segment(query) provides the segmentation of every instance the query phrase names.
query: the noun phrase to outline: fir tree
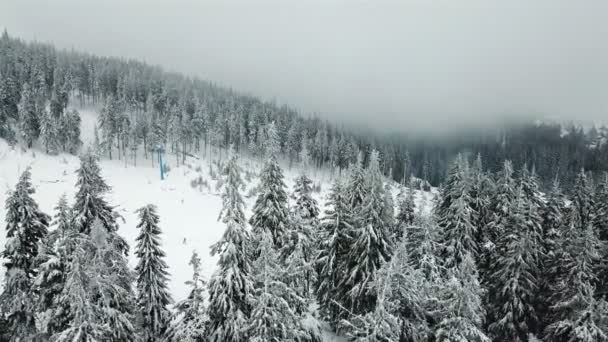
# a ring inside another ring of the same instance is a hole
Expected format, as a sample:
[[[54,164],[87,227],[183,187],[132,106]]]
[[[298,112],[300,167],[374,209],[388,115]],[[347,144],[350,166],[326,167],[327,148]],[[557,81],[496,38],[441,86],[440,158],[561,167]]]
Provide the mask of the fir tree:
[[[377,269],[389,258],[391,251],[389,232],[382,217],[382,211],[384,204],[384,193],[378,159],[378,153],[374,151],[371,156],[369,166],[366,173],[366,190],[367,195],[364,199],[356,222],[358,226],[352,231],[353,243],[349,252],[348,263],[346,271],[347,277],[341,285],[348,289],[348,309],[357,314],[366,313],[375,307],[375,295],[369,288],[369,283],[373,280],[373,276]]]
[[[413,188],[410,183],[407,188],[402,187],[398,197],[398,210],[397,214],[396,219],[395,241],[399,241],[402,237],[405,230],[414,223],[415,211],[416,210],[414,198],[414,192]]]
[[[236,155],[233,154],[223,170],[226,175],[226,184],[222,195],[223,207],[220,218],[226,225],[226,229],[221,240],[212,246],[212,255],[219,255],[218,268],[211,278],[209,285],[209,314],[210,326],[209,337],[211,341],[243,341],[247,339],[244,329],[250,313],[250,306],[249,299],[253,290],[250,275],[251,270],[250,259],[251,255],[249,234],[246,228],[246,221],[244,213],[244,203],[238,189],[243,185]]]
[[[302,297],[297,296],[289,286],[283,282],[285,272],[280,269],[278,255],[273,246],[272,237],[268,231],[261,231],[260,240],[257,244],[259,257],[254,261],[252,268],[254,277],[254,291],[251,297],[251,314],[247,328],[250,341],[261,342],[271,341],[296,340],[300,339],[304,334],[299,317],[291,305],[295,301],[303,301]]]
[[[201,342],[206,341],[207,332],[206,327],[209,322],[209,318],[205,306],[205,295],[207,284],[201,276],[200,262],[200,258],[194,250],[189,264],[193,267],[193,275],[192,280],[185,282],[191,289],[187,298],[177,303],[175,307],[177,312],[175,320],[167,333],[167,341],[192,342]]]
[[[350,205],[353,210],[359,208],[362,204],[366,196],[365,189],[365,173],[363,167],[363,157],[362,153],[359,153],[355,163],[351,164],[349,173],[350,175],[346,190]]]
[[[31,148],[33,144],[38,138],[40,134],[40,117],[36,103],[35,95],[32,91],[28,83],[24,83],[21,95],[21,99],[18,106],[19,110],[20,130],[22,136],[28,148]]]
[[[139,221],[137,228],[141,230],[136,240],[137,241],[135,253],[139,261],[135,269],[137,276],[137,301],[138,311],[142,319],[140,327],[143,334],[143,341],[149,342],[160,341],[167,329],[170,319],[170,313],[167,307],[172,301],[167,285],[169,275],[167,271],[168,266],[164,260],[165,254],[161,247],[159,221],[155,206],[150,204],[137,210]]]
[[[135,305],[135,299],[131,289],[133,276],[127,265],[127,261],[119,247],[115,234],[108,233],[101,221],[97,220],[92,225],[90,234],[78,233],[77,243],[66,279],[65,285],[58,299],[60,305],[66,305],[70,313],[70,320],[67,328],[54,334],[51,339],[59,342],[108,340],[113,341],[136,341],[133,313]]]
[[[102,196],[111,189],[102,177],[97,158],[90,149],[80,157],[80,168],[76,171],[77,177],[77,189],[72,217],[79,232],[89,234],[94,220],[99,220],[103,226],[108,232],[113,233],[118,230],[117,220],[119,216],[105,200]],[[116,236],[121,248],[125,254],[128,250],[128,244],[121,237]]]
[[[53,224],[55,228],[46,237],[41,245],[42,248],[36,260],[38,274],[34,282],[34,287],[38,294],[37,319],[39,332],[47,338],[54,334],[66,328],[70,318],[69,308],[64,304],[60,305],[58,299],[64,288],[69,265],[72,259],[72,254],[76,247],[77,232],[71,224],[70,210],[65,194],[60,199],[55,209],[56,213]]]
[[[564,233],[561,247],[564,252],[561,258],[561,262],[558,267],[560,271],[558,279],[551,288],[551,323],[545,330],[545,336],[547,340],[558,342],[583,341],[606,341],[606,305],[602,300],[595,300],[593,285],[596,281],[594,266],[599,258],[599,242],[590,223],[585,227],[581,227],[583,221],[578,216],[578,210],[573,210],[570,219],[569,228]]]
[[[5,247],[2,256],[5,260],[4,264],[6,268],[4,290],[0,297],[0,306],[3,316],[6,320],[12,341],[28,340],[35,331],[34,322],[34,305],[35,301],[30,290],[33,279],[37,275],[37,271],[34,267],[35,259],[38,255],[40,241],[47,235],[50,217],[41,211],[32,196],[35,192],[31,182],[31,173],[29,167],[21,175],[14,191],[9,194],[6,201],[6,238]]]
[[[584,169],[580,169],[582,170],[577,174],[572,192],[572,206],[573,210],[577,211],[577,215],[580,222],[580,227],[585,228],[589,225],[592,225],[595,219],[594,209],[595,205],[593,195],[593,188],[591,183],[588,179]]]
[[[250,219],[250,223],[252,227],[253,235],[259,235],[264,230],[271,233],[275,246],[280,248],[285,242],[285,234],[287,229],[289,216],[285,186],[283,173],[277,161],[277,156],[279,149],[278,137],[273,123],[268,130],[269,140],[266,145],[267,153],[269,157],[261,172],[260,179],[260,192],[253,207],[253,214]]]
[[[325,215],[322,219],[319,243],[319,252],[316,262],[318,273],[318,283],[316,292],[321,311],[324,317],[334,323],[343,318],[346,313],[338,305],[347,305],[346,301],[347,295],[345,289],[340,285],[347,275],[346,270],[348,259],[348,253],[352,238],[350,234],[354,228],[354,223],[349,202],[342,183],[338,178],[334,184],[330,192],[326,206]]]
[[[608,247],[608,172],[605,172],[601,181],[597,188],[595,198],[595,218],[593,225],[598,237],[603,245]],[[600,255],[601,260],[598,266],[598,281],[596,289],[596,296],[599,297],[608,294],[608,252],[607,248],[602,248]]]
[[[508,223],[508,227],[499,241],[497,250],[499,255],[493,267],[493,272],[491,284],[493,288],[491,292],[495,297],[489,298],[493,306],[493,321],[488,327],[496,341],[508,341],[523,342],[527,341],[529,333],[534,333],[539,318],[535,309],[539,270],[542,253],[541,246],[536,243],[541,232],[534,227],[534,222],[527,213],[536,210],[534,203],[529,201],[521,188],[516,207],[512,210]]]
[[[489,342],[490,340],[485,334],[481,328],[484,321],[484,310],[482,306],[481,299],[483,295],[483,291],[479,282],[474,260],[470,254],[465,254],[456,268],[450,270],[444,294],[440,300],[442,309],[442,317],[435,331],[435,340],[439,342],[447,341],[452,342],[466,341],[475,342]]]
[[[460,156],[451,168],[446,181],[446,185],[441,194],[440,200],[435,209],[437,217],[437,221],[441,231],[441,249],[439,253],[444,262],[446,268],[456,267],[462,260],[465,255],[469,254],[475,258],[478,254],[478,248],[476,240],[477,227],[474,226],[472,221],[475,214],[473,210],[470,206],[471,201],[468,190],[467,168],[463,160]]]

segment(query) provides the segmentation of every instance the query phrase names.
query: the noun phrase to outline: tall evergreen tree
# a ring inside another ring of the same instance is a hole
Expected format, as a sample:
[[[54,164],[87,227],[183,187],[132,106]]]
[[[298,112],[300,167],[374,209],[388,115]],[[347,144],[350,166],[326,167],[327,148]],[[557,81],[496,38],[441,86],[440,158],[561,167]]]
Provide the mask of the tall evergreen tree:
[[[4,290],[0,296],[0,306],[3,318],[7,320],[7,324],[10,331],[11,341],[21,341],[29,339],[35,333],[34,318],[34,307],[35,301],[30,290],[33,279],[37,274],[34,263],[39,251],[39,243],[47,235],[50,217],[41,211],[32,196],[35,191],[31,183],[31,173],[29,167],[21,175],[14,191],[9,194],[6,201],[6,241],[2,256],[5,260],[4,265],[6,269]]]
[[[205,306],[205,295],[207,284],[201,275],[200,262],[200,258],[194,250],[189,264],[193,269],[193,275],[192,280],[185,282],[190,288],[190,292],[187,298],[181,301],[176,304],[176,319],[171,326],[167,334],[167,341],[192,342],[200,342],[207,341],[207,335],[208,315]]]
[[[250,219],[250,223],[252,227],[253,234],[258,235],[264,230],[269,231],[272,235],[275,246],[282,247],[285,242],[285,235],[288,224],[289,213],[283,173],[278,163],[279,142],[274,124],[271,124],[268,129],[268,140],[266,147],[268,158],[261,172],[260,179],[260,192],[253,207],[253,213]]]
[[[21,135],[25,142],[28,148],[31,148],[33,144],[38,138],[40,134],[40,118],[39,109],[36,104],[36,97],[29,84],[25,82],[21,94],[21,99],[18,106],[19,110],[20,129]]]
[[[249,341],[261,342],[272,341],[298,341],[304,334],[299,316],[292,305],[295,301],[304,301],[301,297],[297,296],[284,281],[285,271],[281,269],[277,252],[274,247],[272,237],[268,231],[262,231],[259,236],[260,241],[257,243],[259,256],[253,263],[252,267],[253,271],[254,289],[251,298],[251,315],[246,329],[250,337]]]
[[[373,278],[376,271],[390,256],[391,250],[389,229],[385,225],[382,215],[384,204],[384,189],[382,185],[382,177],[379,166],[378,153],[373,150],[365,177],[366,196],[357,217],[355,229],[350,233],[353,237],[353,243],[349,252],[348,261],[346,272],[347,277],[341,285],[348,289],[348,304],[347,308],[356,314],[365,314],[375,307],[375,293],[369,289],[369,285]]]
[[[595,219],[595,214],[594,209],[595,205],[593,195],[593,187],[584,169],[580,169],[582,170],[577,174],[572,192],[572,206],[573,210],[577,211],[577,215],[580,222],[580,227],[585,228],[589,225],[592,225]]]
[[[416,210],[414,192],[411,182],[407,188],[402,187],[398,197],[398,206],[396,220],[395,241],[399,241],[402,237],[405,230],[414,223],[415,211]]]
[[[341,180],[337,179],[330,192],[326,206],[325,215],[322,219],[319,243],[319,253],[317,257],[318,281],[316,292],[321,311],[324,317],[335,324],[346,314],[339,305],[345,306],[347,295],[345,289],[340,286],[347,275],[348,252],[352,239],[350,235],[354,228],[354,221],[351,210],[350,203]]]
[[[133,313],[135,306],[135,299],[131,287],[133,280],[133,273],[128,269],[127,261],[119,247],[114,234],[108,232],[98,218],[92,225],[90,234],[79,233],[77,238],[78,242],[67,274],[65,286],[59,297],[59,305],[66,305],[70,313],[70,320],[67,328],[53,335],[51,339],[58,342],[87,341],[137,341],[138,337],[135,332]]]
[[[117,220],[119,216],[105,200],[102,196],[111,189],[102,177],[100,168],[98,162],[97,156],[89,149],[80,158],[80,168],[76,171],[77,177],[77,189],[72,217],[79,232],[87,234],[90,232],[92,225],[95,220],[99,220],[104,228],[111,233],[115,233],[118,229],[118,225]],[[128,251],[128,244],[119,236],[115,234],[121,249],[126,254]]]
[[[159,218],[154,205],[149,204],[137,210],[139,221],[137,228],[141,230],[136,240],[135,254],[138,260],[135,270],[137,274],[137,304],[141,320],[140,326],[143,336],[143,341],[148,342],[160,341],[166,332],[171,318],[168,306],[172,301],[167,285],[169,276],[168,267],[164,260],[165,252],[161,249]]]
[[[346,192],[352,209],[359,208],[362,204],[367,194],[365,192],[366,188],[365,183],[365,171],[363,167],[363,156],[361,152],[357,156],[356,162],[350,165],[349,175],[349,180],[346,187]]]
[[[441,319],[436,328],[435,335],[435,340],[439,342],[447,341],[452,342],[464,341],[477,342],[489,342],[490,340],[482,330],[485,314],[481,301],[483,294],[483,290],[480,284],[474,260],[470,254],[465,254],[456,268],[452,268],[448,273],[448,279],[444,294],[440,299],[442,310]]]
[[[251,311],[249,299],[253,290],[250,261],[251,253],[251,244],[249,234],[246,228],[246,221],[244,213],[244,202],[240,194],[239,189],[243,184],[240,174],[237,157],[234,153],[225,166],[226,184],[222,195],[223,207],[220,218],[226,225],[226,229],[221,240],[212,246],[212,255],[219,255],[218,268],[209,282],[209,340],[214,341],[245,341],[248,335],[243,331]]]
[[[469,186],[466,163],[460,155],[451,168],[439,201],[435,209],[437,220],[441,233],[441,248],[439,253],[444,262],[446,268],[456,267],[463,259],[465,255],[469,254],[475,258],[478,254],[479,249],[476,242],[477,227],[474,226],[472,221],[475,214],[473,210],[470,206],[471,201],[468,189]]]
[[[582,227],[583,220],[578,216],[579,210],[571,210],[571,216],[569,220],[569,229],[565,230],[561,248],[564,252],[561,258],[559,278],[553,285],[551,291],[551,323],[545,330],[545,336],[547,340],[558,342],[582,341],[607,341],[606,306],[602,299],[598,300],[594,299],[594,289],[593,285],[596,281],[594,266],[599,258],[599,242],[589,222],[586,227]]]
[[[492,312],[493,322],[489,325],[489,329],[495,341],[507,341],[524,342],[528,340],[528,335],[534,333],[539,318],[535,309],[539,278],[538,280],[540,262],[542,257],[541,246],[536,244],[541,233],[534,225],[534,218],[530,219],[529,212],[536,210],[535,204],[528,199],[521,188],[514,208],[511,212],[507,227],[500,239],[497,248],[499,255],[492,268],[494,272],[491,278],[492,294],[489,302],[493,304]]]

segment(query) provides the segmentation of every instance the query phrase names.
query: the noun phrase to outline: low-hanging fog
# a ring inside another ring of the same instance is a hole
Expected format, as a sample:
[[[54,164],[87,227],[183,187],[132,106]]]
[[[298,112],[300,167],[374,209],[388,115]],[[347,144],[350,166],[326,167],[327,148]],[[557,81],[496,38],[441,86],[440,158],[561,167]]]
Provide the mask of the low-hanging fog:
[[[534,1],[440,0],[363,1],[331,0],[276,1],[216,0],[169,1],[69,0],[6,0],[0,2],[0,27],[4,26],[12,36],[53,43],[62,48],[72,48],[98,54],[140,59],[258,96],[294,106],[305,113],[315,113],[344,124],[392,132],[425,131],[443,132],[451,129],[492,124],[506,118],[532,118],[608,122],[608,1],[538,0]]]

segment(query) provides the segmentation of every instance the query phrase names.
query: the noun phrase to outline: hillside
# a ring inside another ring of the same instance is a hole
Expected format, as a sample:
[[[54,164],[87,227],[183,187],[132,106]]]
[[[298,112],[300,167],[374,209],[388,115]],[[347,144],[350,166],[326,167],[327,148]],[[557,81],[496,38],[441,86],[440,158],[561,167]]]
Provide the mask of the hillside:
[[[150,159],[145,160],[141,154],[137,167],[130,165],[125,167],[124,161],[101,158],[102,176],[113,189],[107,198],[125,220],[121,223],[119,232],[133,248],[138,231],[135,227],[137,222],[135,210],[149,203],[156,204],[161,219],[162,237],[171,276],[169,287],[175,301],[187,297],[188,289],[184,283],[192,277],[188,262],[194,249],[201,256],[204,276],[208,279],[216,267],[217,259],[209,254],[209,246],[220,238],[226,226],[217,220],[221,207],[221,200],[215,181],[210,173],[209,160],[199,156],[187,157],[185,164],[170,169],[164,180],[160,180],[158,166],[152,166]],[[75,172],[79,165],[79,157],[68,154],[48,155],[37,149],[25,150],[19,146],[12,148],[0,138],[0,203],[4,204],[9,191],[13,189],[22,171],[30,165],[32,169],[32,180],[37,192],[33,196],[45,213],[54,216],[54,209],[60,196],[66,194],[71,205],[74,197],[76,178]],[[93,109],[80,109],[83,120],[81,127],[85,145],[92,141],[97,112]],[[324,205],[327,192],[331,185],[331,177],[326,171],[307,170],[320,185],[321,190],[313,195],[320,205]],[[249,218],[255,197],[247,195],[257,183],[257,178],[253,175],[243,192],[247,205],[246,214]],[[259,162],[242,156],[242,168],[251,174],[260,168]],[[284,167],[285,179],[290,192],[294,179],[300,171],[296,166],[291,169]],[[0,247],[4,248],[5,236],[4,215],[0,215]],[[209,186],[192,186],[191,181],[201,177]],[[132,252],[129,260],[132,267],[137,263]],[[173,165],[174,158],[167,156],[167,164]],[[417,200],[422,201],[422,194],[417,192]],[[217,173],[216,166],[212,163],[213,173]],[[0,272],[0,284],[3,276],[5,272]],[[393,188],[395,197],[398,189]]]

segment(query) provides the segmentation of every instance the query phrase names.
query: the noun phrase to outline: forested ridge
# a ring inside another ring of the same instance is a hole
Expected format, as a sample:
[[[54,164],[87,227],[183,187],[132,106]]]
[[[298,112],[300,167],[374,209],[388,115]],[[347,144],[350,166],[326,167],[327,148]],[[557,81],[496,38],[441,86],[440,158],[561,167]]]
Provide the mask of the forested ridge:
[[[50,153],[61,151],[76,153],[80,147],[79,116],[76,110],[67,111],[69,101],[103,108],[98,127],[100,144],[105,147],[104,152],[110,158],[126,156],[136,161],[136,152],[140,147],[147,151],[161,144],[176,154],[205,151],[213,147],[225,151],[233,143],[237,150],[257,155],[262,155],[265,126],[275,121],[279,138],[281,155],[293,163],[305,143],[309,147],[312,166],[329,168],[339,173],[356,160],[359,151],[364,152],[364,164],[368,162],[372,150],[379,151],[382,174],[402,182],[411,174],[436,186],[443,182],[450,164],[458,153],[462,153],[472,161],[478,153],[482,155],[489,169],[498,172],[504,159],[510,159],[515,167],[534,166],[544,190],[548,190],[556,175],[566,186],[581,168],[592,172],[594,178],[608,168],[608,130],[604,127],[583,128],[577,124],[541,123],[521,123],[472,131],[465,134],[448,137],[426,136],[418,134],[385,136],[380,134],[368,135],[342,128],[344,123],[326,121],[317,116],[302,115],[298,110],[217,86],[210,82],[170,72],[138,61],[109,57],[101,57],[75,51],[59,50],[48,44],[22,41],[11,37],[4,31],[0,44],[0,136],[12,142],[21,141],[28,146],[37,143]]]

